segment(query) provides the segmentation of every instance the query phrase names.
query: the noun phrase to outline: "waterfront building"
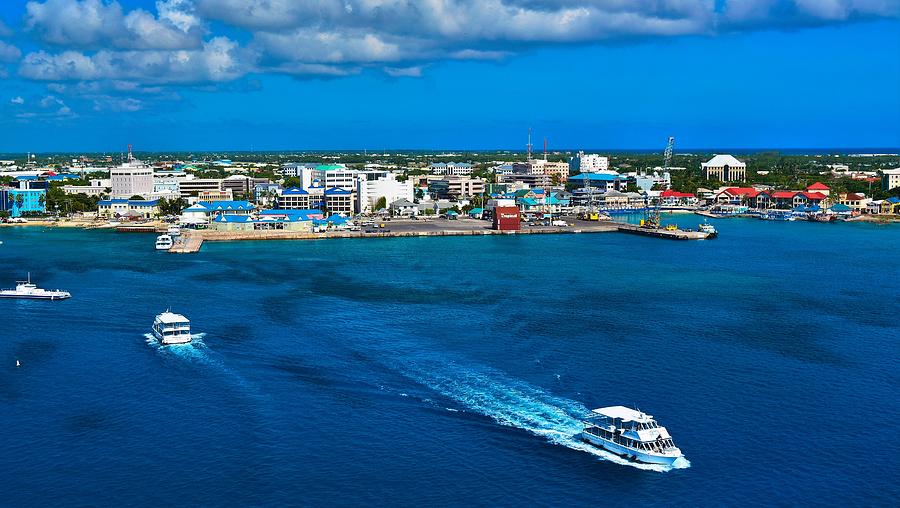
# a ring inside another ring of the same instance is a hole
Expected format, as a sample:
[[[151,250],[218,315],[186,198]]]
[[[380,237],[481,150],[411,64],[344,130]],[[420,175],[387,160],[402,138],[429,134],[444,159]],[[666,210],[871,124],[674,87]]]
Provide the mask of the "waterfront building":
[[[361,213],[373,212],[378,201],[383,198],[387,204],[403,199],[411,201],[414,199],[414,193],[413,184],[411,180],[401,181],[397,180],[397,174],[389,172],[373,172],[369,171],[358,175],[357,197],[358,201],[356,209]]]
[[[310,193],[297,187],[292,187],[294,188],[285,189],[278,194],[276,203],[277,208],[282,209],[310,209]]]
[[[39,189],[0,187],[0,211],[8,212],[11,217],[20,217],[27,214],[41,214],[46,213],[46,189]]]
[[[707,162],[701,164],[701,168],[704,173],[707,180],[714,179],[724,182],[735,181],[746,181],[746,164],[742,162],[730,155],[725,154],[715,155],[715,156]]]
[[[253,205],[246,201],[214,201],[210,202],[200,201],[183,210],[179,220],[183,224],[190,224],[194,225],[210,223],[211,219],[223,214],[234,215],[250,215],[254,209]]]
[[[586,154],[582,151],[579,151],[578,154],[572,157],[569,162],[569,168],[571,173],[587,173],[605,171],[609,169],[609,158],[605,156],[601,156],[597,154]]]
[[[98,201],[98,216],[104,218],[111,218],[116,217],[131,218],[150,219],[159,216],[160,212],[158,205],[158,200],[132,200],[121,198],[115,198],[111,199]]]
[[[299,215],[287,215],[282,217],[264,216],[257,218],[245,215],[221,214],[214,218],[210,224],[210,228],[216,231],[265,231],[274,230],[289,231],[313,233],[313,220]]]
[[[698,198],[693,193],[683,193],[670,189],[660,192],[659,201],[660,205],[666,207],[693,207],[699,204]]]
[[[325,218],[324,214],[322,210],[316,209],[294,210],[296,209],[266,209],[268,210],[263,210],[258,213],[259,217],[280,218],[285,218],[292,217],[299,218],[299,220],[320,220]]]
[[[767,191],[751,187],[729,187],[722,190],[715,195],[714,199],[716,203],[722,204],[747,206],[751,208],[764,209],[770,208],[773,203],[773,195]]]
[[[438,175],[466,176],[471,175],[474,169],[472,164],[466,163],[451,162],[447,163],[439,162],[441,163],[434,163],[428,166],[428,171],[433,174]]]
[[[900,168],[895,169],[882,170],[882,190],[889,190],[900,187]]]
[[[638,188],[645,192],[650,192],[654,186],[660,187],[663,189],[669,189],[671,186],[671,176],[669,172],[661,172],[657,171],[652,173],[629,173],[629,177],[633,179]]]
[[[132,196],[150,196],[154,191],[154,184],[153,169],[141,161],[133,159],[129,153],[129,161],[116,168],[110,168],[111,196],[114,198],[128,198]]]
[[[325,208],[331,213],[344,214],[348,216],[355,214],[355,199],[354,192],[338,187],[327,188],[324,192]]]
[[[861,194],[855,193],[840,194],[839,203],[845,205],[854,211],[864,211],[867,207],[870,199]]]

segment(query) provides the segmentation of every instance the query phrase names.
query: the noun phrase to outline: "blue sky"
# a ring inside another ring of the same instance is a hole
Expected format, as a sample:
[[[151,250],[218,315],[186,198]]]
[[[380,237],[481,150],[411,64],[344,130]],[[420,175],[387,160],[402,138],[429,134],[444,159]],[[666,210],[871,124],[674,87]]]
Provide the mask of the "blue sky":
[[[552,148],[642,149],[659,147],[673,134],[682,148],[755,147],[900,147],[900,3],[896,0],[634,0],[322,0],[303,2],[284,0],[33,0],[8,0],[0,8],[0,151],[119,150],[128,142],[143,150],[387,149],[392,148],[455,149],[523,148],[528,127],[534,130],[537,146],[546,136]]]

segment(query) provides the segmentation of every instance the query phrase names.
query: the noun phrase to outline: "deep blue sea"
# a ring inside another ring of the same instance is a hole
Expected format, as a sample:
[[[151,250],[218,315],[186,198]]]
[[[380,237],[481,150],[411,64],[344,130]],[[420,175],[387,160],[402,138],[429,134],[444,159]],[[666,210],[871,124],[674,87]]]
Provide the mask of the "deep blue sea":
[[[74,298],[59,302],[0,300],[0,505],[17,507],[134,506],[674,506],[772,505],[895,506],[900,492],[900,226],[766,222],[731,218],[715,222],[722,237],[710,242],[676,242],[618,234],[207,243],[200,254],[179,256],[154,251],[152,234],[0,228],[0,286],[9,287],[29,270],[40,287],[68,289]],[[665,471],[621,462],[578,443],[579,417],[589,408],[619,404],[638,406],[667,426],[691,465]],[[155,315],[168,307],[189,317],[201,338],[189,346],[161,348],[145,337]],[[686,226],[695,226],[696,217],[678,218]]]

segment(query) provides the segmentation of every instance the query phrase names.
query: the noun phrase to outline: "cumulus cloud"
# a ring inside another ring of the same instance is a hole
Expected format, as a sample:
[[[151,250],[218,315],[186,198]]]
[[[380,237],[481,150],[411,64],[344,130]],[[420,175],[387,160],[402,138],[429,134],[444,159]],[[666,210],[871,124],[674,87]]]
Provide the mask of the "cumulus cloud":
[[[35,101],[34,107],[27,110],[19,110],[15,115],[16,118],[23,119],[48,118],[73,118],[77,116],[65,103],[63,100],[53,95],[47,95]],[[22,100],[19,102],[13,102],[19,106],[24,105],[26,101]],[[20,96],[15,99],[21,99]]]
[[[240,76],[245,72],[241,67],[238,44],[225,37],[216,37],[204,43],[200,49],[173,51],[101,51],[91,54],[75,51],[67,51],[56,54],[40,51],[26,55],[19,69],[20,76],[39,81],[87,81],[110,80],[125,82],[132,80],[142,83],[157,84],[213,82],[229,81]]]
[[[25,29],[34,34],[46,43],[73,48],[178,49],[192,49],[200,46],[203,34],[200,21],[191,12],[191,3],[186,0],[163,0],[156,2],[158,17],[140,8],[126,13],[116,0],[46,0],[41,1],[30,1],[26,4]]]
[[[10,101],[11,104],[19,105],[23,105],[26,101],[20,96],[15,96],[17,97],[13,97]]]

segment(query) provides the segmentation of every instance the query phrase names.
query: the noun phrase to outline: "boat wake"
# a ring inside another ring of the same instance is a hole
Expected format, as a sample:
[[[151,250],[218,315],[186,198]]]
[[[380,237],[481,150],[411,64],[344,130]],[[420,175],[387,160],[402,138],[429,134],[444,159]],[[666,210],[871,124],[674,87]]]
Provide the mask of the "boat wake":
[[[173,356],[184,360],[209,365],[219,363],[212,359],[209,353],[209,349],[203,341],[206,334],[202,333],[192,334],[191,342],[184,344],[179,344],[163,345],[152,333],[145,333],[144,337],[147,344],[161,354],[169,356]]]
[[[633,462],[583,442],[579,438],[582,428],[582,417],[590,413],[588,409],[575,401],[555,396],[529,384],[510,378],[501,372],[486,368],[463,367],[452,362],[428,361],[406,364],[401,368],[402,374],[464,406],[470,411],[489,417],[502,425],[518,428],[544,438],[552,443],[588,453],[607,461],[644,470],[663,472],[690,467],[690,462],[681,458],[674,466],[654,465]]]

